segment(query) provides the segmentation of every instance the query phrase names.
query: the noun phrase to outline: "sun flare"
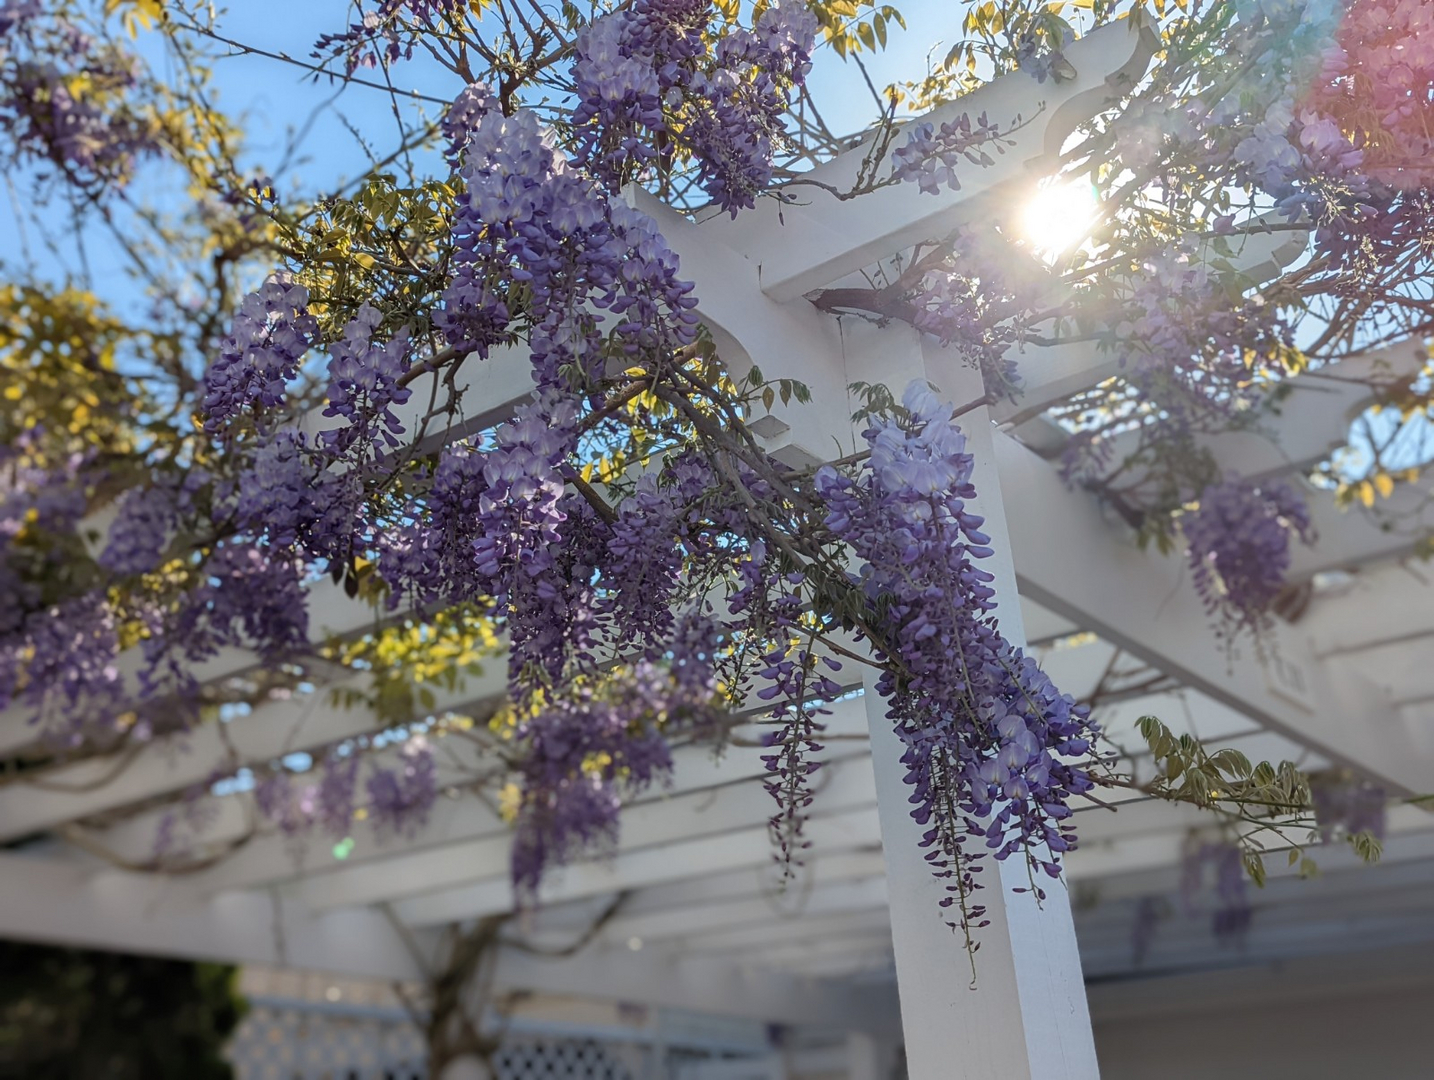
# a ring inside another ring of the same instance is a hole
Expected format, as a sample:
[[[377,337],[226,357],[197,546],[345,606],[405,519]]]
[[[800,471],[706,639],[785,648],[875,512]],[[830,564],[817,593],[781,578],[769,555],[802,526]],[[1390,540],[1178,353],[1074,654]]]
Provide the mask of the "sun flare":
[[[1059,256],[1082,244],[1095,224],[1098,203],[1093,187],[1088,183],[1056,180],[1044,183],[1024,208],[1021,218],[1021,232],[1040,252],[1049,257]]]

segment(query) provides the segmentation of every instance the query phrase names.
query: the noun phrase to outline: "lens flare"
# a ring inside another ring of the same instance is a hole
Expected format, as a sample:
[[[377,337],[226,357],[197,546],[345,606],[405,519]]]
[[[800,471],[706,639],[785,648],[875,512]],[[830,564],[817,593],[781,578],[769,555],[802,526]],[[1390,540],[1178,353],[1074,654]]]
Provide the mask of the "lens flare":
[[[1084,243],[1094,225],[1098,202],[1092,185],[1080,182],[1053,181],[1043,184],[1023,210],[1021,217],[1021,231],[1036,249],[1048,257],[1057,257]]]

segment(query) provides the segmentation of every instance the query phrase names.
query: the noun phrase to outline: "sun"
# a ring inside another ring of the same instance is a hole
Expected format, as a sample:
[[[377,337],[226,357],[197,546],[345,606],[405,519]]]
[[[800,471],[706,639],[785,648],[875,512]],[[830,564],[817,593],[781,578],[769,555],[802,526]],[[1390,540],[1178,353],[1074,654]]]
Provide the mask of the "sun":
[[[1098,202],[1094,189],[1089,183],[1054,179],[1043,183],[1022,210],[1020,218],[1020,231],[1033,246],[1050,260],[1060,256],[1085,242],[1095,224]]]

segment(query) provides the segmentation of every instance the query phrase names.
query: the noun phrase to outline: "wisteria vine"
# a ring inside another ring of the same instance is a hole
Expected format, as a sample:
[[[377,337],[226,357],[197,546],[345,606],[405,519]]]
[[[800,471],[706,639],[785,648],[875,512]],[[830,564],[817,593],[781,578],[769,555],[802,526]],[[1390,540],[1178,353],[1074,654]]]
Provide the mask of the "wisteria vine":
[[[358,660],[382,686],[385,635],[415,625],[419,652],[460,623],[503,651],[501,691],[460,728],[480,749],[481,777],[454,775],[434,744],[459,724],[408,702],[387,737],[336,741],[292,762],[233,763],[220,783],[246,778],[269,826],[290,839],[318,832],[341,842],[362,819],[380,836],[417,836],[445,791],[491,786],[514,831],[511,876],[523,900],[537,899],[549,868],[616,843],[622,807],[668,784],[684,745],[725,745],[758,724],[774,846],[785,867],[801,862],[832,703],[869,680],[902,744],[911,804],[948,921],[974,944],[983,859],[1025,859],[1037,895],[1075,843],[1072,802],[1109,781],[1097,723],[1002,633],[973,471],[955,408],[921,381],[866,413],[847,456],[807,469],[769,455],[752,421],[808,391],[721,355],[675,253],[630,190],[735,218],[771,197],[786,211],[816,189],[844,201],[903,185],[912,199],[943,199],[1004,152],[1023,119],[956,112],[901,125],[893,91],[870,138],[812,149],[807,79],[820,38],[839,40],[826,4],[784,0],[751,8],[702,0],[642,0],[529,28],[528,49],[489,48],[467,3],[378,0],[351,26],[317,42],[312,60],[353,80],[425,52],[460,79],[452,102],[422,136],[443,174],[402,186],[388,174],[293,213],[264,184],[214,177],[225,225],[219,312],[191,343],[198,363],[163,394],[127,399],[135,430],[122,439],[86,435],[101,396],[68,428],[4,421],[0,460],[0,707],[24,710],[63,752],[85,754],[185,727],[217,704],[193,673],[231,650],[248,650],[287,693],[319,664]],[[1161,24],[1164,66],[1085,127],[1061,160],[1067,176],[1102,188],[1088,239],[1050,256],[996,210],[806,299],[827,316],[906,322],[984,378],[984,402],[1020,402],[1025,358],[1041,348],[1089,342],[1121,373],[1055,409],[1040,449],[1144,539],[1185,549],[1196,587],[1224,637],[1264,636],[1312,518],[1298,477],[1252,481],[1222,472],[1211,442],[1225,430],[1259,431],[1283,382],[1365,341],[1423,333],[1434,321],[1423,287],[1434,230],[1428,159],[1434,36],[1427,7],[1407,0],[1193,2]],[[0,5],[0,124],[9,161],[53,172],[101,207],[173,134],[136,57],[25,0]],[[988,31],[992,62],[1044,86],[1074,78],[1075,30],[1052,14],[1014,8],[1005,43]],[[1243,243],[1284,232],[1304,237],[1308,259],[1267,286],[1237,269]],[[517,352],[531,361],[532,395],[514,403],[465,401],[463,386]],[[312,611],[326,581],[378,612],[364,631],[327,642]],[[863,157],[851,191],[803,177],[803,158],[842,150]],[[0,337],[29,373],[84,339],[50,316],[45,348]],[[108,354],[83,366],[103,388],[131,387]],[[183,354],[177,338],[152,335],[131,348]],[[230,300],[231,262],[252,275]]]

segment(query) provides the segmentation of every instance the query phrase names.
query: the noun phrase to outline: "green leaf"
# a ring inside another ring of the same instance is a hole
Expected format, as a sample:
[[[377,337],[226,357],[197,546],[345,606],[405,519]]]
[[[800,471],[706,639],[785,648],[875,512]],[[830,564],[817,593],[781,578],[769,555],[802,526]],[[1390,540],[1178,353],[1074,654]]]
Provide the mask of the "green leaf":
[[[1258,852],[1246,848],[1242,853],[1242,859],[1247,873],[1256,886],[1262,888],[1266,881],[1266,872],[1262,857]]]
[[[1378,862],[1382,857],[1382,842],[1369,831],[1364,830],[1349,836],[1348,840],[1356,854],[1364,861],[1370,863]]]
[[[1210,756],[1211,764],[1225,774],[1246,780],[1251,774],[1253,768],[1247,757],[1238,750],[1231,748],[1226,748]]]

